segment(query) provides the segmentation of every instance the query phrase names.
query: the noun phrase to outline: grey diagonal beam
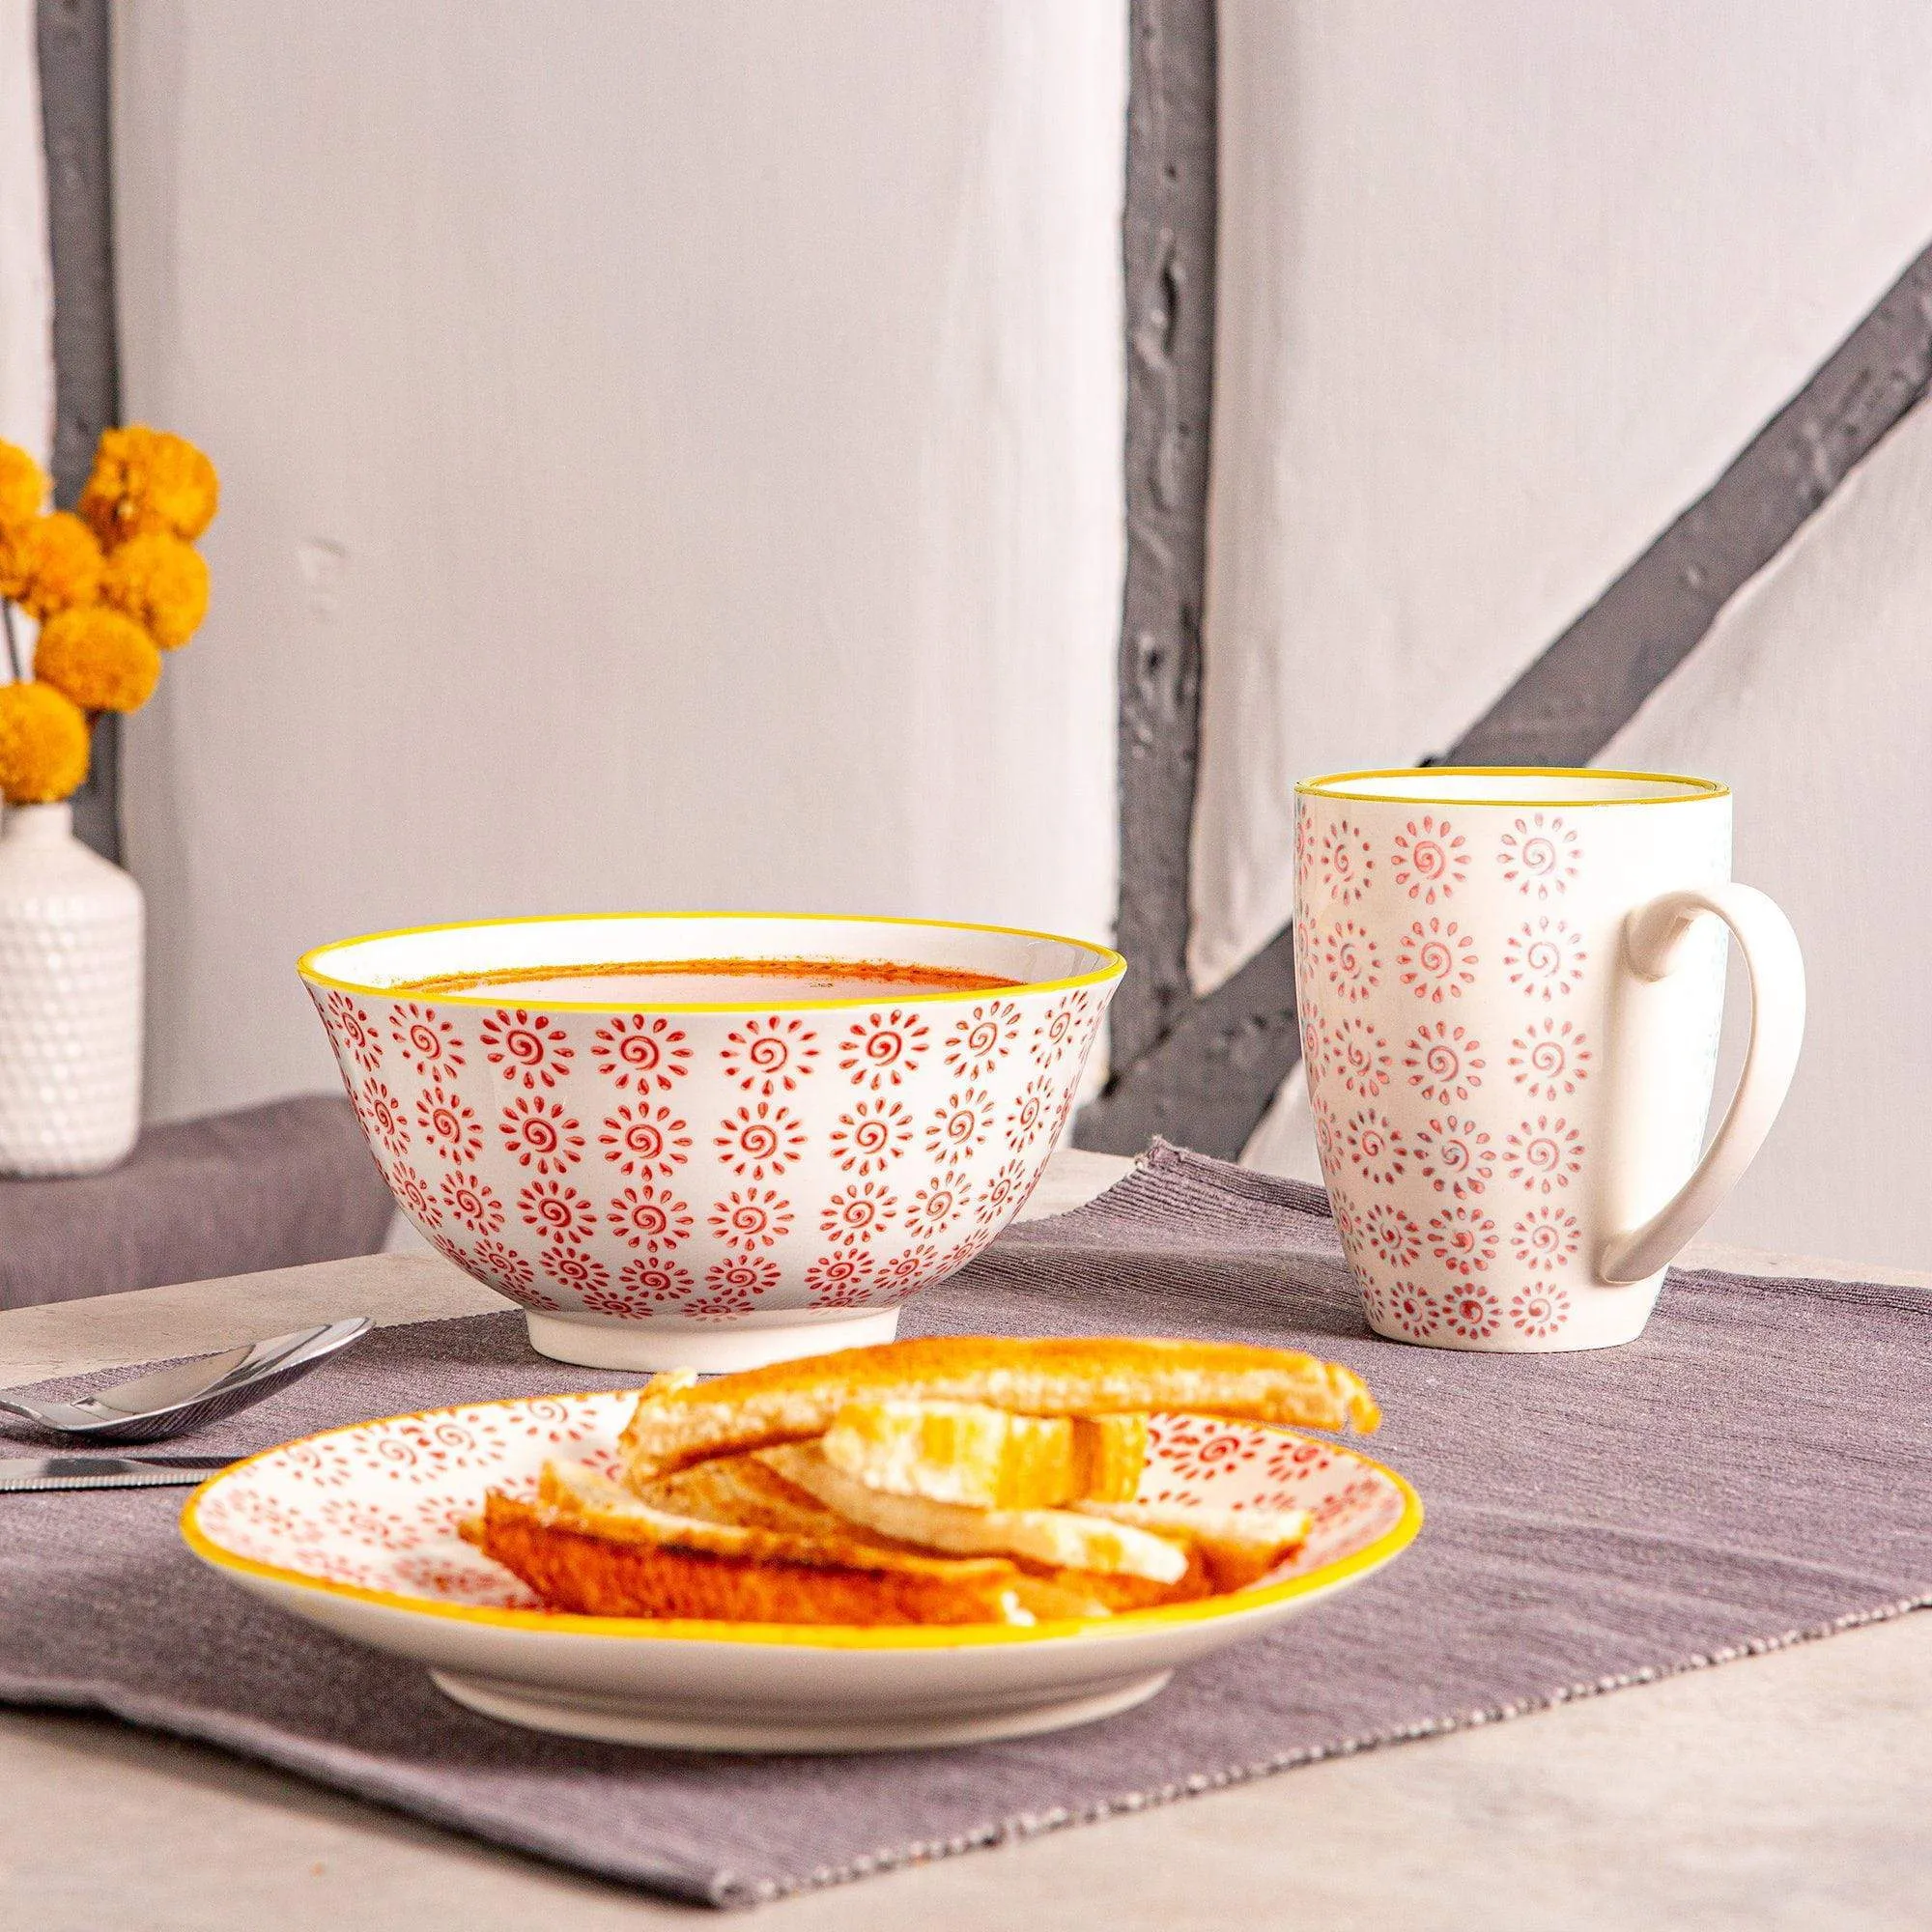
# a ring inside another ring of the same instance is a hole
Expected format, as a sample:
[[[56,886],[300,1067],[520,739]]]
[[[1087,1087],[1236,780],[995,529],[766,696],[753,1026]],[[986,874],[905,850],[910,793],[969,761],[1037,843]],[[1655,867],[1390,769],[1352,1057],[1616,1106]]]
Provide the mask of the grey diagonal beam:
[[[1216,181],[1216,39],[1214,0],[1133,0],[1122,248],[1126,297],[1125,499],[1127,550],[1119,665],[1120,882],[1118,943],[1132,966],[1111,1011],[1113,1051],[1122,1064],[1132,1064],[1166,1035],[1194,1003],[1186,969],[1191,836],[1198,754],[1213,335]]]
[[[1721,606],[1775,556],[1856,466],[1923,395],[1932,380],[1932,247],[1920,255],[1796,396],[1767,424],[1703,497],[1684,512],[1437,761],[1452,764],[1582,765],[1598,753],[1709,631]]]
[[[1724,603],[1773,557],[1881,439],[1923,397],[1932,382],[1932,249],[1927,249],[1698,501],[1677,519],[1435,763],[1585,765],[1707,634]],[[1080,1117],[1076,1138],[1082,1147],[1136,1153],[1155,1131],[1225,1158],[1237,1156],[1299,1055],[1294,1016],[1293,929],[1286,926],[1226,983],[1180,1013],[1167,1033],[1131,1062],[1122,1062],[1107,1089]]]
[[[99,433],[119,418],[119,374],[112,241],[111,128],[109,0],[37,0],[37,49],[45,153],[52,275],[56,412],[53,469],[57,502],[71,507],[85,482]],[[109,713],[95,724],[91,775],[74,801],[76,829],[89,845],[113,861],[120,857],[118,721]]]

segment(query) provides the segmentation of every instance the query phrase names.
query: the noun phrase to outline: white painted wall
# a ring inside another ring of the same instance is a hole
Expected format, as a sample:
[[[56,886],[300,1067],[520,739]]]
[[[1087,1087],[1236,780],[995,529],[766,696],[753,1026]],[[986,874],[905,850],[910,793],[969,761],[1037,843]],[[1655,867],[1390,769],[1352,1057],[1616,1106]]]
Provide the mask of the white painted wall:
[[[1722,469],[1932,236],[1932,12],[1911,0],[1594,0],[1556,7],[1524,0],[1222,1],[1222,215],[1203,762],[1196,841],[1194,968],[1203,990],[1220,981],[1287,922],[1292,908],[1292,783],[1308,773],[1411,760],[1447,745]]]
[[[310,942],[401,923],[545,909],[713,904],[951,915],[1106,933],[1114,895],[1113,669],[1121,578],[1121,200],[1126,39],[1119,0],[788,0],[785,6],[671,1],[126,0],[116,14],[119,263],[128,411],[203,441],[223,469],[224,509],[209,539],[215,613],[128,734],[131,859],[153,907],[151,1106],[176,1116],[327,1082],[328,1060],[291,966]]]
[[[1710,482],[1932,237],[1932,14],[1905,0],[1729,0],[1550,8],[1505,0],[1442,9],[1415,0],[1336,0],[1316,9],[1223,0],[1223,226],[1194,969],[1215,984],[1285,923],[1292,903],[1292,782],[1309,772],[1409,761],[1447,745]],[[1932,719],[1932,413],[1920,411],[1752,586],[1601,761],[1720,775],[1738,788],[1737,872],[1783,900],[1804,942],[1814,996],[1809,1046],[1785,1118],[1711,1236],[1746,1245],[1921,1266],[1932,1250],[1932,1198],[1918,1122],[1932,1064],[1917,964],[1932,938],[1932,815],[1923,805],[1922,755]],[[1298,1075],[1248,1146],[1250,1165],[1309,1177],[1318,1173]],[[1734,985],[1730,1065],[1745,1012]]]
[[[43,145],[38,81],[34,0],[0,0],[0,439],[25,448],[44,463],[50,454],[54,405],[51,332],[51,278],[47,246]]]

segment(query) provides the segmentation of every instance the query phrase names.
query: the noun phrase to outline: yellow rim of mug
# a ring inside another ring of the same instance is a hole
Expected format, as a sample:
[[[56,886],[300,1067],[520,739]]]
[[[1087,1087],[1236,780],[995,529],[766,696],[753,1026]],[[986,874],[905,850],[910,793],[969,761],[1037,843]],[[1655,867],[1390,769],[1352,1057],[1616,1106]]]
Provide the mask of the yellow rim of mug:
[[[404,987],[343,979],[320,970],[313,963],[323,955],[368,943],[444,932],[541,924],[561,925],[637,920],[770,920],[951,930],[1036,940],[1076,948],[1099,955],[1103,964],[1084,974],[1061,980],[1022,981],[1010,987],[951,991],[908,990],[907,1000],[921,1005],[983,999],[1000,994],[1061,992],[1105,983],[1121,978],[1128,963],[1121,954],[1096,943],[1048,931],[967,922],[883,916],[808,913],[704,911],[637,911],[530,916],[440,923],[361,934],[310,949],[297,962],[298,973],[306,982],[364,997],[427,999],[439,1005],[501,1006],[497,995],[455,993],[412,994]],[[770,1001],[649,1003],[642,1010],[668,1013],[755,1012],[774,1008],[785,1011],[867,1007],[880,1004],[879,995],[861,998]],[[616,1013],[639,1009],[635,1002],[544,1001],[544,1010]]]
[[[573,1402],[610,1395],[611,1390],[558,1397],[510,1398],[404,1414],[316,1433],[257,1453],[218,1472],[194,1491],[184,1507],[179,1528],[193,1553],[220,1571],[410,1614],[498,1629],[640,1641],[701,1641],[856,1651],[973,1648],[999,1643],[1030,1642],[1194,1624],[1266,1606],[1334,1586],[1381,1565],[1412,1542],[1423,1524],[1423,1508],[1414,1489],[1398,1472],[1344,1444],[1321,1439],[1321,1446],[1376,1471],[1394,1485],[1404,1503],[1398,1521],[1363,1549],[1281,1583],[1189,1603],[1093,1619],[1069,1619],[1033,1625],[876,1626],[755,1624],[724,1620],[622,1618],[441,1603],[390,1591],[344,1583],[232,1553],[212,1540],[200,1526],[197,1514],[204,1498],[261,1461],[295,1447],[391,1422],[429,1420],[449,1413],[514,1407],[533,1400]],[[1296,1440],[1312,1440],[1290,1429],[1251,1424]]]
[[[1426,805],[1447,808],[1598,809],[1627,806],[1652,806],[1705,802],[1731,797],[1730,787],[1719,781],[1688,775],[1601,768],[1462,766],[1436,768],[1412,766],[1335,773],[1297,781],[1293,789],[1297,796],[1318,796],[1339,802]],[[1683,787],[1682,792],[1638,798],[1484,798],[1465,795],[1435,796],[1419,793],[1384,793],[1330,791],[1330,787],[1381,779],[1406,779],[1434,768],[1472,778],[1634,781]]]

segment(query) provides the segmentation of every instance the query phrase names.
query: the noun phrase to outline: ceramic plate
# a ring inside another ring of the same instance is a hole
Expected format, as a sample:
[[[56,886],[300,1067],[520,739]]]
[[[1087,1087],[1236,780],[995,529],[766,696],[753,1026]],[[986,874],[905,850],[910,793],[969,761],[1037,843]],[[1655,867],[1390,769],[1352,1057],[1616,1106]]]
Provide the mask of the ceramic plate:
[[[614,1472],[617,1438],[636,1398],[621,1392],[493,1402],[375,1421],[295,1441],[234,1465],[196,1491],[184,1512],[183,1534],[195,1553],[239,1584],[325,1628],[427,1665],[442,1690],[467,1706],[509,1722],[602,1740],[695,1749],[838,1750],[966,1743],[1040,1732],[1114,1714],[1157,1693],[1177,1667],[1260,1634],[1387,1563],[1415,1537],[1423,1512],[1412,1489],[1396,1473],[1341,1444],[1262,1426],[1178,1415],[1156,1416],[1141,1497],[1234,1507],[1308,1508],[1315,1523],[1305,1548],[1246,1592],[1105,1619],[1009,1626],[854,1628],[601,1618],[548,1613],[517,1579],[461,1541],[456,1530],[492,1487],[530,1494],[543,1462],[559,1454]]]

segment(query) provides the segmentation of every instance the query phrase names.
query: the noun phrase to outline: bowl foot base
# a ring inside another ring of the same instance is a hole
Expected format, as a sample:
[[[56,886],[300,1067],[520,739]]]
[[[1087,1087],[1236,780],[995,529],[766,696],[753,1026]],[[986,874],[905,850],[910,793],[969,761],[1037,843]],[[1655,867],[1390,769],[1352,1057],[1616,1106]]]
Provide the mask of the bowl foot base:
[[[617,1370],[658,1371],[685,1366],[703,1373],[734,1372],[794,1358],[890,1342],[895,1337],[899,1309],[895,1308],[803,1317],[781,1325],[702,1327],[651,1322],[599,1322],[526,1311],[530,1345],[543,1355],[576,1365]]]
[[[773,1713],[760,1719],[747,1712],[678,1713],[618,1698],[554,1690],[435,1669],[432,1681],[454,1701],[494,1719],[546,1732],[610,1743],[694,1751],[843,1752],[960,1746],[1044,1733],[1094,1721],[1132,1708],[1156,1694],[1170,1681],[1171,1669],[1135,1676],[1068,1697],[977,1709],[841,1715],[822,1710]]]

